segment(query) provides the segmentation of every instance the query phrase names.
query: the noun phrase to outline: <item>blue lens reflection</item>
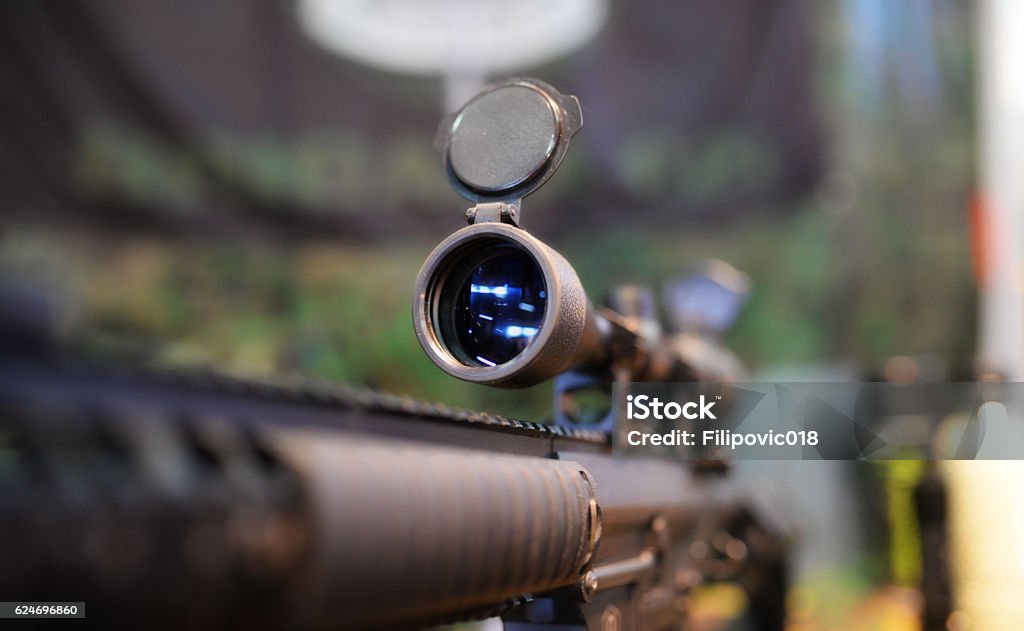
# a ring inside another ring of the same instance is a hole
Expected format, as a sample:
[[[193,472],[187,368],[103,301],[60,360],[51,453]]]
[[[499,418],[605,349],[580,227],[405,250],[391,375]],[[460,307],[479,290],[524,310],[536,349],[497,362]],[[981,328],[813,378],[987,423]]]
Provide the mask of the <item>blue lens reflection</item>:
[[[510,245],[494,248],[497,253],[476,267],[459,291],[455,304],[454,323],[455,333],[462,350],[470,361],[479,365],[492,366],[506,363],[521,353],[537,334],[543,317],[546,299],[546,289],[540,269],[528,254]]]

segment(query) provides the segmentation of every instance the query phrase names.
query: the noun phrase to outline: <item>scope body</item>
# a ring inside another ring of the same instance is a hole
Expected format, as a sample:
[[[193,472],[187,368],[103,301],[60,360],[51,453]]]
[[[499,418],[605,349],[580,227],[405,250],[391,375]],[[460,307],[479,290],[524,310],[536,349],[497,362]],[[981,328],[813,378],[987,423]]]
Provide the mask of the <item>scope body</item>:
[[[533,385],[571,369],[598,374],[605,380],[688,380],[693,376],[679,357],[645,335],[640,322],[607,309],[594,309],[571,265],[558,252],[519,227],[521,200],[541,186],[558,168],[572,136],[583,126],[579,100],[535,79],[512,78],[487,86],[460,110],[442,120],[435,144],[442,153],[448,179],[458,194],[475,203],[466,213],[471,225],[453,233],[431,252],[418,275],[413,303],[413,321],[418,340],[429,358],[446,373],[466,381],[500,387],[523,387]]]
[[[459,230],[440,243],[428,257],[418,276],[413,312],[417,338],[431,360],[450,375],[470,382],[507,387],[522,387],[539,383],[575,366],[598,365],[606,360],[612,325],[592,307],[572,266],[556,251],[517,226],[487,220]]]

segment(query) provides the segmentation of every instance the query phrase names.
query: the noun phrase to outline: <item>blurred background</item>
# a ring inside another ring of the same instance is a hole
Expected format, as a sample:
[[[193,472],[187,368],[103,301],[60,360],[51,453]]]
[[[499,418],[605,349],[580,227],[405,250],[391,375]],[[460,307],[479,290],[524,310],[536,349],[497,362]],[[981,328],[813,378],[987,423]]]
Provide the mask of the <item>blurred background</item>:
[[[524,203],[524,226],[568,257],[594,300],[623,281],[661,286],[693,262],[710,257],[723,259],[752,275],[752,299],[726,340],[757,378],[882,379],[896,356],[923,356],[937,378],[972,378],[978,341],[976,163],[978,7],[951,0],[929,2],[756,0],[631,3],[621,0],[499,3],[450,0],[227,0],[220,2],[48,2],[9,0],[1,5],[0,106],[0,277],[44,288],[58,309],[57,328],[69,345],[88,356],[160,366],[201,367],[248,375],[300,373],[538,421],[551,417],[551,384],[516,393],[456,382],[429,363],[414,338],[410,308],[415,273],[434,244],[464,223],[465,202],[449,188],[431,142],[439,121],[489,80],[517,73],[538,77],[582,100],[585,124],[557,177]],[[919,623],[920,541],[909,494],[925,466],[875,464],[803,486],[811,542],[792,601],[794,629],[915,629]],[[797,462],[786,480],[807,478]],[[878,491],[904,488],[901,501]]]

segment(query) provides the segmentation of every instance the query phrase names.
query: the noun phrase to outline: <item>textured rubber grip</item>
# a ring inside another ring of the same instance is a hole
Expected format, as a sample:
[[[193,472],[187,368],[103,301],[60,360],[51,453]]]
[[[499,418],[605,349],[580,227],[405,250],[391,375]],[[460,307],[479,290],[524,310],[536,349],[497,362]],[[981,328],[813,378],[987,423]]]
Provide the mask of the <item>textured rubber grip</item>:
[[[348,626],[361,627],[424,622],[441,613],[487,607],[524,594],[541,592],[575,582],[592,556],[600,534],[600,514],[588,473],[576,462],[392,442],[386,445],[372,440],[310,435],[285,440],[304,475],[313,509],[306,586],[320,593],[303,590],[313,609]]]

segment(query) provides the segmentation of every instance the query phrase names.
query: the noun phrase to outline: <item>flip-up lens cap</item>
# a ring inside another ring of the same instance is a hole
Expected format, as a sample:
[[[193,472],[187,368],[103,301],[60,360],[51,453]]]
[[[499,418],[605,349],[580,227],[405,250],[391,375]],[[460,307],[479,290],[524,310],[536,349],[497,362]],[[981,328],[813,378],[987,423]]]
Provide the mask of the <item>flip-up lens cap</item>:
[[[448,156],[454,175],[469,188],[485,193],[498,193],[512,189],[538,174],[548,162],[553,154],[558,137],[559,121],[550,101],[537,90],[523,86],[512,85],[486,93],[468,103],[459,114],[453,125]]]
[[[559,165],[571,136],[579,129],[582,123],[579,105],[575,97],[564,95],[545,83],[531,79],[513,79],[488,86],[453,116],[443,120],[437,143],[445,155],[445,162],[450,181],[460,194],[473,201],[515,201],[529,194],[545,182]]]

